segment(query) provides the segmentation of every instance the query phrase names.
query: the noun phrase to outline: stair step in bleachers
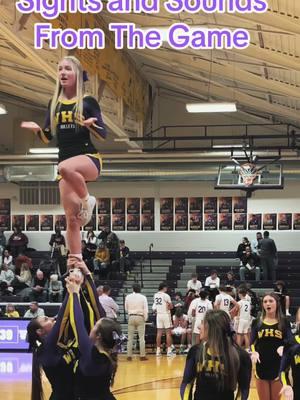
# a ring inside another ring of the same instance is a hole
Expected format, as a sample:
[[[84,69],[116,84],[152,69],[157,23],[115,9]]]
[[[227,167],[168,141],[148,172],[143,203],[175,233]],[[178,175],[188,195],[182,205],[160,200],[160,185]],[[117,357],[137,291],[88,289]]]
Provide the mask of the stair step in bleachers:
[[[196,266],[213,267],[217,267],[221,266],[226,267],[236,267],[240,265],[240,260],[235,258],[221,258],[217,259],[213,258],[208,258],[210,259],[186,259],[184,270],[188,266]]]

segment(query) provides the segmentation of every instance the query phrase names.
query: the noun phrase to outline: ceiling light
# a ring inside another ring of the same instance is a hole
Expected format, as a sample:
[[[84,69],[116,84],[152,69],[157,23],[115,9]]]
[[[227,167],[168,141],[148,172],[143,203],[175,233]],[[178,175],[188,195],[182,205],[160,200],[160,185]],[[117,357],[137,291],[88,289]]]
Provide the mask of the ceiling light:
[[[59,150],[58,148],[53,148],[47,147],[49,148],[31,148],[29,149],[29,153],[34,154],[56,154],[60,151]]]
[[[6,109],[5,105],[1,104],[0,105],[0,115],[4,115],[7,114],[7,109]]]
[[[246,145],[232,144],[228,144],[224,145],[214,145],[211,147],[215,149],[219,148],[223,149],[224,148],[239,148],[241,149],[250,147],[248,146],[250,145]]]
[[[206,103],[190,103],[186,104],[186,108],[188,112],[193,113],[207,113],[226,112],[236,112],[237,110],[236,103],[231,103],[221,102],[219,103],[210,102]]]

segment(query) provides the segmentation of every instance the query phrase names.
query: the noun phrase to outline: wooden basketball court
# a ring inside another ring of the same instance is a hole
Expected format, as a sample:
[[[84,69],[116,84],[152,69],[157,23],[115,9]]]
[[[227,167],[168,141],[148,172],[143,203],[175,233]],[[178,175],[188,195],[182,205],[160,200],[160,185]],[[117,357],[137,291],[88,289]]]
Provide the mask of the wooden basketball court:
[[[149,356],[149,361],[141,362],[137,358],[130,362],[126,361],[126,356],[120,356],[119,367],[114,387],[114,391],[115,397],[119,400],[130,400],[134,397],[139,400],[180,400],[179,390],[185,362],[185,356],[177,356],[172,358]],[[8,371],[2,367],[2,363],[0,360],[0,376],[1,398],[7,400],[26,400],[30,398],[30,390],[31,386],[29,365],[22,367],[27,369],[27,374],[25,378],[19,377],[7,376]],[[50,390],[48,382],[45,378],[44,386],[46,395],[45,399],[49,399]],[[255,389],[252,388],[249,400],[258,400]],[[18,354],[15,354],[16,359]]]

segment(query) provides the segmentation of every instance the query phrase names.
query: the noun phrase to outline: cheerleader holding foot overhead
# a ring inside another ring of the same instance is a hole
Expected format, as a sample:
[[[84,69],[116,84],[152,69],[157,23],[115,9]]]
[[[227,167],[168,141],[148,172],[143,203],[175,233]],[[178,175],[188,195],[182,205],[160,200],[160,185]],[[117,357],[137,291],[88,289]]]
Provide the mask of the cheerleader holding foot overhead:
[[[200,334],[201,344],[193,346],[188,353],[184,373],[183,379],[180,390],[182,400],[234,400],[234,393],[237,388],[242,400],[248,399],[251,376],[251,363],[250,358],[247,352],[235,345],[232,339],[231,323],[230,318],[226,312],[222,310],[209,310],[205,315],[204,319],[201,325]],[[194,382],[196,387],[193,395],[193,388]]]
[[[89,336],[85,328],[83,311],[80,302],[80,284],[79,284],[67,277],[66,281],[70,299],[70,320],[72,328],[77,339],[79,351],[79,361],[75,368],[75,385],[76,399],[81,400],[114,400],[115,398],[109,389],[113,384],[117,368],[117,347],[122,343],[120,326],[116,321],[106,318],[101,319],[96,323]]]
[[[251,358],[255,366],[256,385],[258,396],[260,400],[279,400],[282,387],[279,378],[281,357],[284,345],[289,342],[292,338],[290,327],[288,322],[283,315],[281,309],[279,299],[273,292],[264,296],[262,302],[262,313],[261,318],[255,320],[252,325],[250,342],[252,351]]]
[[[59,152],[59,160],[58,169],[60,176],[59,184],[61,200],[65,211],[67,222],[67,229],[66,234],[68,247],[70,252],[68,262],[69,266],[82,259],[80,227],[85,225],[90,221],[96,202],[95,197],[89,195],[86,183],[88,181],[95,181],[100,174],[102,160],[91,140],[91,134],[99,138],[106,138],[106,129],[103,122],[99,105],[95,98],[84,95],[84,81],[88,79],[80,63],[74,56],[66,56],[59,63],[55,93],[49,104],[44,129],[34,122],[22,122],[21,127],[31,130],[36,133],[43,142],[48,143],[55,135]]]

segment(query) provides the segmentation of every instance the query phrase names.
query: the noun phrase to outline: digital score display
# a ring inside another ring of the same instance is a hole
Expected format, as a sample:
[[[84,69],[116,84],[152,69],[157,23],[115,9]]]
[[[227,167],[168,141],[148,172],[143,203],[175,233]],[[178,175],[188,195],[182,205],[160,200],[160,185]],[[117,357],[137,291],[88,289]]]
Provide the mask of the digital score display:
[[[7,351],[10,350],[28,350],[29,345],[26,341],[27,330],[27,326],[30,320],[22,319],[14,319],[8,318],[10,319],[0,319],[0,351],[3,350]]]

